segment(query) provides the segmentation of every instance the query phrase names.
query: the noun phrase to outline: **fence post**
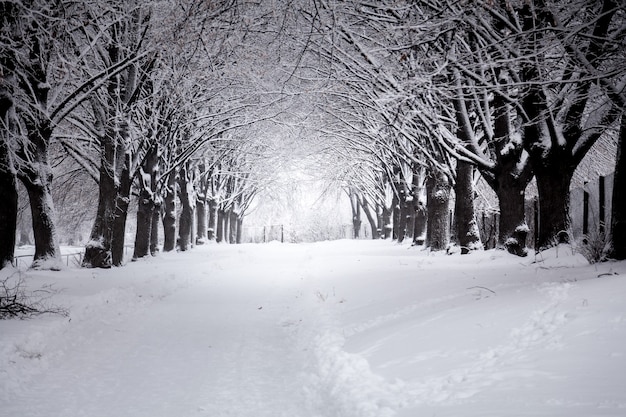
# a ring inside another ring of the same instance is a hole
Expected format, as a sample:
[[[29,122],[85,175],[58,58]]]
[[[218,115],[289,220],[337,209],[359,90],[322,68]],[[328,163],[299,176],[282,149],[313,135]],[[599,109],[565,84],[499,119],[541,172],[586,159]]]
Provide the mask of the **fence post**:
[[[586,188],[587,184],[585,180],[583,191],[583,237],[589,235],[589,193]]]
[[[539,206],[538,197],[535,197],[533,203],[533,209],[534,231],[534,247],[535,251],[539,250],[538,246],[539,224],[540,220],[539,215]]]
[[[599,233],[601,234],[605,232],[605,177],[600,175],[599,180]]]

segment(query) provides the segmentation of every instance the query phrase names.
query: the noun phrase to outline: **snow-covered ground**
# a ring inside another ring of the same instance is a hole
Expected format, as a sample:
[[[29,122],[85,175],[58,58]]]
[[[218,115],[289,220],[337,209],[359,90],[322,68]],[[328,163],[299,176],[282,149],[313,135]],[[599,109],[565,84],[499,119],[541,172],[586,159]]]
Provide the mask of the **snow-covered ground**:
[[[41,316],[31,320],[0,320],[0,414],[4,416],[175,417],[195,416],[234,417],[539,416],[626,416],[626,262],[591,265],[567,247],[522,259],[497,251],[459,255],[436,254],[386,241],[338,241],[312,244],[205,245],[186,253],[166,254],[109,271],[69,268],[60,272],[24,272],[31,290],[51,284],[58,290],[51,302],[69,308],[69,317]],[[16,271],[2,270],[1,278]]]

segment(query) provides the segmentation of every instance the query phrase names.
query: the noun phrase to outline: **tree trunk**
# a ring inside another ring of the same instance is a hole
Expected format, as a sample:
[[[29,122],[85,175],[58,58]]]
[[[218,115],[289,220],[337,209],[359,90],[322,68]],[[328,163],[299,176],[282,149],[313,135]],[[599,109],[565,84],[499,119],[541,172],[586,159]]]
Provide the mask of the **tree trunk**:
[[[178,180],[179,184],[181,205],[181,212],[179,222],[179,239],[178,243],[180,251],[185,251],[190,249],[192,242],[192,234],[194,211],[195,202],[192,201],[194,199],[189,167],[187,163],[181,168]]]
[[[6,144],[0,142],[0,201],[3,201],[0,205],[0,236],[3,236],[0,240],[0,269],[11,264],[14,258],[16,238],[18,207],[18,198],[16,178],[8,169],[8,158]]]
[[[206,243],[208,238],[207,221],[207,205],[206,198],[198,198],[196,201],[197,232],[196,244],[200,245]]]
[[[236,242],[238,232],[237,230],[238,220],[238,216],[233,208],[229,211],[229,243],[231,244],[235,244]]]
[[[110,268],[112,265],[111,245],[113,233],[113,226],[115,211],[116,193],[116,184],[114,171],[115,165],[115,146],[112,138],[102,138],[101,160],[99,184],[99,195],[98,206],[96,215],[90,236],[90,240],[86,246],[82,264],[84,267],[103,268]]]
[[[156,179],[158,168],[158,149],[154,145],[148,152],[140,168],[138,177],[139,191],[136,234],[134,247],[133,260],[151,255],[151,249],[154,214],[156,210]]]
[[[43,185],[39,183],[33,183],[23,182],[29,196],[33,226],[33,230],[35,243],[35,253],[32,268],[37,269],[50,269],[57,270],[61,268],[60,255],[60,249],[58,243],[54,221],[54,208],[49,185]]]
[[[508,176],[501,176],[493,188],[498,198],[500,215],[499,220],[498,246],[501,248],[506,248],[508,252],[520,256],[527,256],[527,251],[526,247],[527,241],[528,228],[525,217],[525,192],[526,184]]]
[[[11,170],[12,168],[10,163],[8,143],[9,130],[4,130],[0,139],[0,202],[0,237],[0,270],[11,264],[14,258],[15,250],[18,210],[18,199],[16,175]],[[13,104],[9,96],[10,93],[4,91],[4,85],[0,93],[0,118],[4,123],[7,119],[6,116]]]
[[[134,247],[133,260],[148,256],[150,253],[150,249],[152,228],[152,224],[155,207],[153,202],[149,195],[145,195],[145,190],[142,188],[139,195],[137,215],[137,223],[135,241]]]
[[[466,254],[473,250],[478,250],[483,248],[480,238],[480,232],[476,220],[474,202],[474,190],[473,179],[474,167],[470,164],[464,161],[458,160],[456,170],[455,199],[455,220],[458,243],[461,248],[461,253]]]
[[[624,147],[626,144],[626,115],[622,115],[614,176],[614,181],[613,188],[611,225],[612,247],[610,255],[615,259],[622,260],[626,259],[626,193],[623,191],[626,190],[626,150]]]
[[[449,211],[451,188],[448,178],[441,172],[437,170],[432,170],[428,176],[426,182],[427,204],[427,225],[426,246],[433,250],[444,250],[448,248],[450,241],[450,232]]]
[[[421,245],[425,243],[424,235],[427,229],[427,212],[426,207],[422,201],[418,201],[415,210],[415,216],[413,236],[413,245]]]
[[[391,233],[392,235],[392,240],[398,240],[399,235],[400,215],[400,201],[397,189],[394,193],[392,201],[392,208],[391,213],[392,225],[389,226],[392,227]]]
[[[362,209],[366,216],[370,225],[372,235],[372,239],[379,239],[380,236],[378,227],[377,220],[371,212],[368,202],[365,197],[361,197],[360,204],[362,205]]]
[[[382,222],[383,238],[386,239],[392,237],[392,228],[391,221],[392,213],[391,209],[385,206],[383,206],[382,211]]]
[[[350,189],[348,193],[350,201],[352,218],[353,235],[351,236],[355,239],[359,239],[360,235],[361,223],[361,206],[359,202],[359,197],[357,193]]]
[[[123,167],[119,177],[119,186],[116,198],[114,219],[113,224],[113,232],[111,245],[112,261],[113,266],[122,266],[124,262],[125,239],[128,210],[130,203],[130,192],[132,184],[132,180],[130,170],[130,155],[124,153],[123,161]]]
[[[150,242],[150,253],[153,257],[158,253],[159,249],[159,228],[161,213],[162,207],[161,209],[161,204],[157,204],[154,208],[152,214],[153,218],[151,223]]]
[[[409,193],[406,187],[402,183],[400,186],[398,202],[398,221],[396,229],[397,239],[398,242],[403,242],[408,233],[407,229],[411,215]]]
[[[238,217],[236,222],[237,224],[237,231],[236,242],[237,244],[241,244],[242,243],[243,227],[243,217]]]
[[[570,194],[569,190],[572,177],[573,171],[567,167],[560,167],[556,162],[541,169],[535,168],[535,172],[538,192],[539,208],[538,240],[536,249],[540,250],[553,246],[558,243],[569,243],[570,218],[569,214],[570,202]]]
[[[169,252],[175,250],[176,246],[176,221],[177,211],[176,207],[177,201],[177,190],[176,171],[171,171],[168,176],[164,202],[163,224],[164,234],[164,239],[163,252]]]
[[[225,214],[224,210],[222,208],[218,208],[217,213],[216,226],[217,224],[216,233],[216,240],[219,244],[220,243],[224,240],[224,232]]]
[[[208,221],[207,240],[216,240],[217,218],[218,217],[217,212],[218,208],[215,199],[209,198],[207,203],[208,207]]]

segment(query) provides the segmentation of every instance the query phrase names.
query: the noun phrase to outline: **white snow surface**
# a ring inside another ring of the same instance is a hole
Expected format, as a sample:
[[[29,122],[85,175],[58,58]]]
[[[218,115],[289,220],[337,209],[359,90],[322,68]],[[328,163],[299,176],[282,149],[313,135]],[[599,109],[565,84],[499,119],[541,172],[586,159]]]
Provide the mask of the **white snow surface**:
[[[176,417],[195,416],[227,417],[548,416],[626,416],[626,261],[590,265],[567,245],[523,259],[498,250],[449,255],[385,241],[340,241],[309,244],[205,245],[184,253],[163,254],[109,270],[67,268],[62,271],[25,271],[26,281],[32,290],[51,284],[60,291],[50,301],[69,309],[69,316],[39,316],[31,320],[0,320],[0,416]],[[4,269],[1,278],[16,272]]]

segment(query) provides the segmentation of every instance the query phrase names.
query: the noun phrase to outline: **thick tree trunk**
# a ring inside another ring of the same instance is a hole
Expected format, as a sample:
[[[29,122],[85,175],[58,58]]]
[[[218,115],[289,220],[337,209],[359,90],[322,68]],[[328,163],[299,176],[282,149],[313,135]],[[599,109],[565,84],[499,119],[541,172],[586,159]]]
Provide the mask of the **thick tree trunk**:
[[[383,233],[382,234],[384,239],[388,239],[388,238],[392,237],[392,226],[391,221],[392,215],[392,211],[389,207],[383,206],[381,215],[382,219],[382,229]]]
[[[217,215],[216,226],[217,224],[216,233],[216,240],[219,244],[220,243],[225,240],[224,239],[224,231],[225,217],[225,213],[223,209],[219,208],[217,211]]]
[[[362,205],[362,209],[365,214],[370,226],[372,237],[372,239],[379,239],[380,237],[379,230],[377,222],[377,218],[371,213],[369,204],[365,197],[361,197],[360,204]]]
[[[236,242],[237,244],[241,244],[242,243],[243,231],[243,217],[238,217],[236,222],[237,224],[237,231]]]
[[[0,203],[0,235],[0,269],[11,264],[14,258],[15,250],[18,210],[18,205],[17,180],[15,175],[11,170],[8,143],[9,130],[4,130],[0,139]],[[13,104],[10,98],[10,93],[5,91],[3,85],[0,91],[0,118],[4,123],[7,119],[6,116]]]
[[[350,189],[348,193],[350,201],[352,218],[352,227],[353,231],[352,238],[359,239],[360,235],[361,223],[361,207],[359,197],[357,193]]]
[[[437,170],[432,170],[428,176],[426,182],[427,204],[427,225],[426,246],[433,250],[446,250],[450,242],[450,233],[449,210],[450,203],[451,185],[447,177],[441,172]]]
[[[237,238],[238,232],[237,228],[238,224],[238,215],[237,215],[235,210],[231,208],[229,212],[229,243],[232,244],[236,244],[237,242]]]
[[[61,268],[60,255],[60,249],[58,243],[54,221],[54,207],[50,190],[49,185],[43,185],[36,183],[24,183],[29,196],[35,244],[35,253],[33,261],[32,268],[37,269],[50,269],[57,270]]]
[[[473,179],[474,167],[470,164],[461,160],[457,161],[455,192],[455,220],[458,243],[461,248],[461,253],[466,254],[473,250],[478,250],[483,248],[480,238],[480,232],[476,220],[474,202],[474,190]]]
[[[415,217],[413,235],[413,245],[420,245],[424,244],[425,240],[424,236],[427,229],[427,213],[426,206],[419,200],[415,209]]]
[[[391,217],[392,221],[392,225],[389,226],[392,227],[392,240],[398,240],[399,232],[398,228],[400,224],[400,201],[396,191],[395,191],[392,201]]]
[[[218,215],[217,214],[218,207],[216,202],[214,199],[210,198],[207,203],[208,207],[208,215],[207,240],[216,240],[217,219]]]
[[[137,223],[133,256],[133,260],[153,254],[151,250],[154,214],[157,209],[156,206],[156,179],[158,168],[158,149],[154,145],[148,152],[140,169],[138,178],[139,188],[139,192],[137,216]]]
[[[407,229],[411,215],[410,203],[411,203],[407,189],[402,184],[399,191],[398,206],[399,210],[398,211],[397,227],[395,227],[398,242],[403,242],[408,233]]]
[[[181,205],[181,212],[179,222],[179,233],[178,246],[181,251],[185,251],[190,249],[192,242],[192,234],[194,211],[195,204],[194,199],[189,169],[188,165],[186,164],[181,168],[178,180],[179,184]]]
[[[569,167],[559,167],[559,164],[554,163],[542,169],[535,168],[535,172],[537,184],[539,204],[539,218],[537,244],[535,249],[539,250],[554,246],[556,243],[569,243],[570,219],[569,213],[570,203],[570,194],[569,190],[573,172]]]
[[[18,198],[16,178],[8,169],[8,158],[6,145],[0,141],[0,202],[0,237],[0,269],[11,264],[14,258],[15,250],[17,222],[18,208]]]
[[[161,215],[161,204],[156,204],[152,212],[152,217],[150,237],[150,253],[153,257],[158,253],[159,249],[159,227]]]
[[[116,207],[113,225],[113,237],[111,246],[112,260],[113,266],[122,266],[124,262],[125,240],[127,218],[130,201],[130,191],[132,183],[127,167],[125,167],[121,176],[119,192],[116,198]]]
[[[177,189],[176,172],[173,171],[169,173],[167,181],[167,186],[164,201],[163,225],[164,233],[164,239],[163,252],[169,252],[176,249],[176,228],[177,206],[176,208],[177,200]]]
[[[196,201],[197,232],[196,244],[200,245],[206,243],[208,238],[207,221],[207,205],[206,198],[198,198]]]
[[[612,199],[611,233],[612,239],[612,247],[610,256],[616,259],[621,260],[626,259],[626,191],[626,153],[626,115],[622,115],[615,170]]]
[[[103,146],[100,171],[98,208],[90,236],[90,241],[86,244],[85,252],[82,264],[84,267],[103,268],[110,268],[112,265],[111,245],[113,233],[113,225],[115,212],[116,190],[115,180],[113,171],[114,163],[114,148],[108,140]]]
[[[152,222],[154,218],[154,212],[155,210],[154,203],[150,196],[145,194],[145,190],[141,189],[138,202],[137,222],[133,258],[133,260],[148,256],[150,253],[150,249],[152,229]]]
[[[508,252],[520,256],[527,256],[527,251],[526,247],[527,241],[528,228],[525,217],[525,193],[526,183],[507,176],[501,176],[494,189],[498,198],[500,214],[499,219],[499,225],[498,246],[501,248],[506,248]]]

